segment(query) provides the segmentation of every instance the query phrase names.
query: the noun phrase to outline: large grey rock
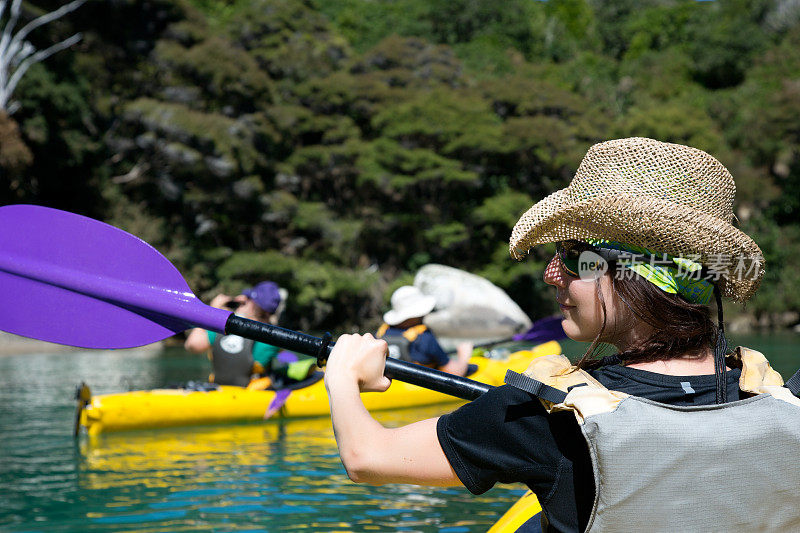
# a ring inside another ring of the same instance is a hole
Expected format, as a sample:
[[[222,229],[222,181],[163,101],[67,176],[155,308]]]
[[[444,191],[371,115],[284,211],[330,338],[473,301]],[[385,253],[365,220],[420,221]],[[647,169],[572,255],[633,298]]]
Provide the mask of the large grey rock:
[[[509,338],[514,334],[525,331],[531,327],[531,320],[509,296],[501,289],[482,277],[455,268],[437,264],[429,264],[422,267],[415,276],[414,283],[423,293],[436,298],[436,306],[433,312],[425,317],[425,324],[433,331],[443,348],[448,351],[455,349],[458,342],[469,341],[478,344],[488,343]]]

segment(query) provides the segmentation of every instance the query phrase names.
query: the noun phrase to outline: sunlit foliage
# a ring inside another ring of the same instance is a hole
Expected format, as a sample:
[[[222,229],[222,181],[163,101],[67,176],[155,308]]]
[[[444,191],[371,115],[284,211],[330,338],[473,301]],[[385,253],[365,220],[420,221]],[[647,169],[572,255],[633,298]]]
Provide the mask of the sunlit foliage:
[[[513,223],[532,203],[567,184],[589,145],[607,138],[639,135],[708,149],[730,168],[739,183],[737,218],[763,245],[770,273],[748,311],[756,323],[786,325],[800,308],[789,266],[800,253],[800,128],[800,7],[787,0],[571,0],[484,2],[469,0],[122,0],[89,3],[37,36],[39,47],[81,30],[82,44],[30,69],[17,91],[18,112],[0,119],[0,200],[50,205],[98,217],[142,236],[169,256],[199,295],[207,299],[219,290],[234,291],[267,277],[290,289],[287,322],[311,330],[374,327],[393,288],[410,281],[421,264],[439,262],[479,273],[505,289],[534,318],[556,310],[540,275],[550,249],[537,250],[522,264],[509,259],[506,244]],[[56,1],[42,0],[38,10],[54,9]]]

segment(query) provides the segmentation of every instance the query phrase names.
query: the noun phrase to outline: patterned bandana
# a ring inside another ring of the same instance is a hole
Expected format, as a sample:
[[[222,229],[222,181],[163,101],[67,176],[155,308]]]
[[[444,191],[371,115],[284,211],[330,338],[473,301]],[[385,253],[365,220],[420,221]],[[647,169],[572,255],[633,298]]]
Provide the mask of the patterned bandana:
[[[627,252],[631,254],[630,258],[621,258],[617,261],[617,265],[628,269],[638,274],[648,281],[667,293],[679,294],[692,303],[705,305],[709,304],[713,295],[713,283],[699,276],[703,265],[690,259],[655,252],[645,248],[607,240],[587,239],[586,242],[596,247]]]

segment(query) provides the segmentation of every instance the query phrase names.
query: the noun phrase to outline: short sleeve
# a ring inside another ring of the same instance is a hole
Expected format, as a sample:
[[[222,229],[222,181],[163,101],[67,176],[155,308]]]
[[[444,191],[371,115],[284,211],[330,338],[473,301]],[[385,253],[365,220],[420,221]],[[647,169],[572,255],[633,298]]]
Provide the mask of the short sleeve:
[[[420,335],[416,341],[411,344],[410,349],[412,359],[423,364],[432,364],[440,368],[448,363],[450,359],[441,347],[433,334],[429,331],[425,331]]]
[[[565,422],[569,426],[569,420],[557,415],[547,415],[538,399],[523,391],[506,385],[489,391],[477,399],[440,418],[437,424],[437,435],[445,455],[462,483],[474,494],[482,494],[498,483],[525,483],[536,492],[537,488],[547,494],[556,480],[563,457],[553,435],[553,423]],[[573,432],[578,432],[574,437],[581,439],[577,424],[572,416]]]

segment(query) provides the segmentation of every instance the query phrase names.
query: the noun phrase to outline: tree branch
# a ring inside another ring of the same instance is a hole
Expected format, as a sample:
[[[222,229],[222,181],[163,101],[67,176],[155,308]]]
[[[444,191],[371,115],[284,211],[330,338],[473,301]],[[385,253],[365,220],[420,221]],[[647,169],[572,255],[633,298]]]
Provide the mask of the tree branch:
[[[21,0],[13,0],[9,12],[9,19],[2,31],[2,38],[0,38],[0,60],[4,57],[10,41],[13,36],[13,30],[19,17]]]
[[[53,11],[35,18],[23,26],[18,32],[14,33],[14,29],[19,18],[21,0],[12,0],[9,12],[9,19],[0,31],[0,109],[6,109],[8,103],[21,78],[32,65],[78,42],[82,35],[78,33],[41,51],[35,52],[35,48],[25,39],[33,30],[61,17],[83,5],[86,0],[74,0]],[[7,4],[7,0],[0,0],[0,19],[5,11]]]
[[[82,37],[82,33],[78,33],[43,50],[39,51],[23,60],[17,68],[0,95],[0,108],[5,108],[5,105],[22,77],[25,73],[32,65],[45,59],[55,53],[71,46],[79,41]]]
[[[13,37],[12,42],[20,42],[26,38],[31,31],[47,23],[57,19],[81,6],[87,0],[73,0],[73,1],[52,12],[42,15],[31,21],[20,29]]]
[[[0,0],[0,19],[2,19],[3,14],[5,11],[6,6],[7,4],[7,0]]]

